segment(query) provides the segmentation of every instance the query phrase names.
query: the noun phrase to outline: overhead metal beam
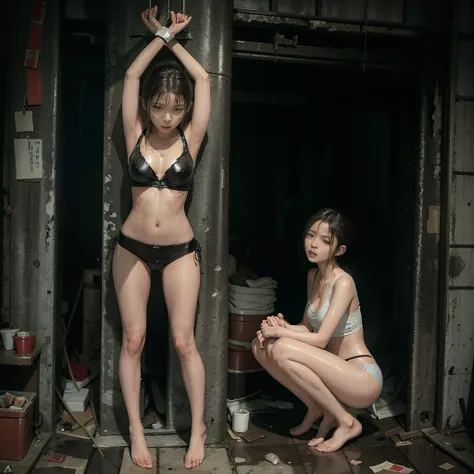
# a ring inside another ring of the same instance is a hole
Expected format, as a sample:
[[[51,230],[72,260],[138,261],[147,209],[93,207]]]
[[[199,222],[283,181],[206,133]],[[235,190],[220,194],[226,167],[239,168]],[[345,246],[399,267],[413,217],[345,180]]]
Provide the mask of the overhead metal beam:
[[[235,24],[258,27],[276,27],[281,26],[289,28],[297,28],[315,32],[316,33],[324,33],[354,35],[359,35],[367,33],[371,35],[383,36],[414,37],[420,36],[431,31],[425,28],[411,28],[398,24],[370,21],[342,19],[328,19],[320,17],[303,16],[262,11],[240,10],[234,10],[233,19]]]
[[[289,62],[308,63],[347,64],[351,63],[364,64],[371,67],[386,68],[393,68],[402,63],[399,58],[387,54],[381,55],[369,53],[366,56],[363,51],[354,49],[340,49],[310,46],[305,45],[287,46],[276,46],[269,43],[250,41],[234,40],[232,43],[233,56],[237,57]]]

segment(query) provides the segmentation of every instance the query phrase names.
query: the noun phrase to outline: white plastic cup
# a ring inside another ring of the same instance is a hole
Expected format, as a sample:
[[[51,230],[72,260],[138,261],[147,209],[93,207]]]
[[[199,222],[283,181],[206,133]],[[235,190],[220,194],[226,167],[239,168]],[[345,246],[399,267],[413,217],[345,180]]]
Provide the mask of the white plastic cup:
[[[232,423],[232,430],[237,433],[243,433],[248,430],[249,420],[249,412],[244,409],[239,409],[233,412]]]
[[[18,329],[1,329],[0,332],[4,347],[5,350],[9,351],[14,349],[14,343],[13,336],[20,330]]]

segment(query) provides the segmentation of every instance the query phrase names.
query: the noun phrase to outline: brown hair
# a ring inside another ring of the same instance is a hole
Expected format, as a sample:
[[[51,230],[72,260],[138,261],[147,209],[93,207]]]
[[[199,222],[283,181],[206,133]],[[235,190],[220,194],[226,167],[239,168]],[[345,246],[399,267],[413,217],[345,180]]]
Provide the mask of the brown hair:
[[[304,244],[306,236],[315,222],[328,223],[331,244],[331,246],[336,238],[337,242],[337,246],[334,251],[335,252],[343,245],[347,246],[351,239],[352,231],[350,222],[340,211],[328,208],[324,208],[315,213],[306,223],[302,240],[302,247],[304,250]]]
[[[178,103],[184,99],[185,115],[185,123],[189,120],[191,113],[193,102],[193,84],[188,74],[183,67],[175,63],[166,63],[159,65],[148,74],[142,84],[141,96],[144,107],[147,113],[148,123],[151,122],[150,117],[151,109],[162,96],[169,93],[174,94]]]

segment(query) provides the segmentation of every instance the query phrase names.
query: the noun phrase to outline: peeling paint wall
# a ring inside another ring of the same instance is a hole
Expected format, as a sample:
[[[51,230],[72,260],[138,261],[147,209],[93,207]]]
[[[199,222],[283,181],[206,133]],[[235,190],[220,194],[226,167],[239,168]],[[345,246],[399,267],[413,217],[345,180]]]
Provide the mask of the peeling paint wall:
[[[442,330],[444,349],[442,381],[438,425],[440,431],[457,428],[464,424],[471,425],[474,421],[474,377],[472,377],[474,357],[474,320],[472,312],[474,305],[474,99],[474,9],[474,3],[469,0],[456,1],[453,30],[453,61],[451,73],[451,100],[450,109],[451,121],[447,143],[448,147],[447,154],[451,159],[446,161],[446,188],[447,198],[444,223],[446,228],[446,278],[443,290],[446,294],[443,318],[444,326]]]
[[[52,430],[55,425],[55,315],[57,291],[56,257],[57,233],[56,171],[58,158],[59,60],[59,0],[48,1],[45,20],[40,64],[41,72],[43,105],[29,108],[33,111],[34,131],[29,137],[43,139],[43,178],[38,182],[16,181],[13,141],[16,136],[13,112],[22,110],[26,91],[25,72],[23,65],[28,37],[29,17],[32,1],[23,0],[15,3],[15,14],[10,18],[16,25],[10,30],[15,37],[10,37],[6,68],[10,72],[6,84],[6,123],[3,155],[4,161],[3,185],[5,189],[4,206],[7,211],[3,224],[4,231],[2,289],[2,319],[10,321],[10,325],[37,332],[37,344],[42,346],[39,395],[40,409],[44,417],[44,430]]]

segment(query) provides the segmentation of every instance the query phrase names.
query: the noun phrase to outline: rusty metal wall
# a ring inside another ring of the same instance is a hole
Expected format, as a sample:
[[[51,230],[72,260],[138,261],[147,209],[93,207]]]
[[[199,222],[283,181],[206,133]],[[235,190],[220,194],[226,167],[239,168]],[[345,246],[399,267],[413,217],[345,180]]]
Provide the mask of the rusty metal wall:
[[[435,413],[436,361],[436,348],[438,325],[437,315],[438,311],[439,248],[440,179],[439,172],[442,130],[442,97],[437,79],[439,72],[423,60],[420,69],[419,141],[418,178],[416,208],[414,277],[412,323],[411,365],[408,383],[407,431],[433,426]]]
[[[466,419],[467,411],[472,411],[473,396],[474,322],[472,311],[474,299],[474,97],[474,3],[469,0],[454,2],[452,46],[452,59],[449,96],[449,115],[450,119],[446,141],[446,160],[444,166],[444,187],[445,194],[443,220],[444,238],[442,242],[445,274],[442,280],[442,305],[440,346],[444,348],[440,366],[440,377],[441,383],[438,410],[437,427],[439,431],[456,428],[469,423]]]
[[[270,12],[282,15],[292,15],[317,18],[321,20],[348,22],[366,22],[370,24],[381,24],[385,23],[412,28],[441,28],[446,2],[442,0],[438,0],[434,2],[394,0],[289,0],[234,0],[234,9],[247,10],[262,12]]]
[[[9,320],[11,325],[37,332],[37,343],[42,346],[39,395],[40,409],[44,417],[44,430],[53,431],[55,424],[55,337],[57,285],[56,263],[57,245],[57,226],[56,175],[58,152],[58,121],[59,25],[60,19],[59,0],[48,1],[41,53],[41,72],[43,105],[32,107],[35,131],[29,136],[43,139],[43,178],[38,182],[16,181],[13,141],[16,136],[13,112],[22,110],[26,91],[25,72],[23,65],[28,37],[29,16],[32,2],[24,0],[15,3],[15,14],[10,18],[16,25],[10,30],[15,36],[9,38],[9,49],[6,69],[9,73],[6,83],[6,112],[3,185],[5,189],[4,204],[7,211],[3,224],[4,235],[2,285],[3,302],[2,307],[2,319]]]
[[[193,38],[186,46],[210,74],[212,109],[208,133],[199,159],[193,188],[188,201],[190,221],[203,250],[204,274],[201,279],[200,308],[196,326],[196,340],[206,371],[206,418],[208,442],[216,442],[224,437],[226,422],[227,318],[228,202],[227,192],[230,115],[232,4],[218,0],[186,1],[186,13],[193,16],[190,32]],[[144,46],[144,42],[139,39],[128,38],[130,34],[141,31],[139,15],[144,6],[128,0],[109,8],[108,33],[103,203],[102,354],[100,427],[102,434],[126,433],[129,428],[117,374],[117,367],[121,344],[121,324],[110,269],[110,262],[106,259],[109,244],[120,228],[130,209],[130,190],[126,170],[126,155],[120,113],[121,95],[126,68]],[[167,400],[167,426],[163,432],[173,432],[189,423],[189,409],[176,353],[171,349],[168,365]],[[171,6],[175,11],[181,9],[181,2],[173,0]],[[159,7],[166,17],[166,2],[160,1]]]

